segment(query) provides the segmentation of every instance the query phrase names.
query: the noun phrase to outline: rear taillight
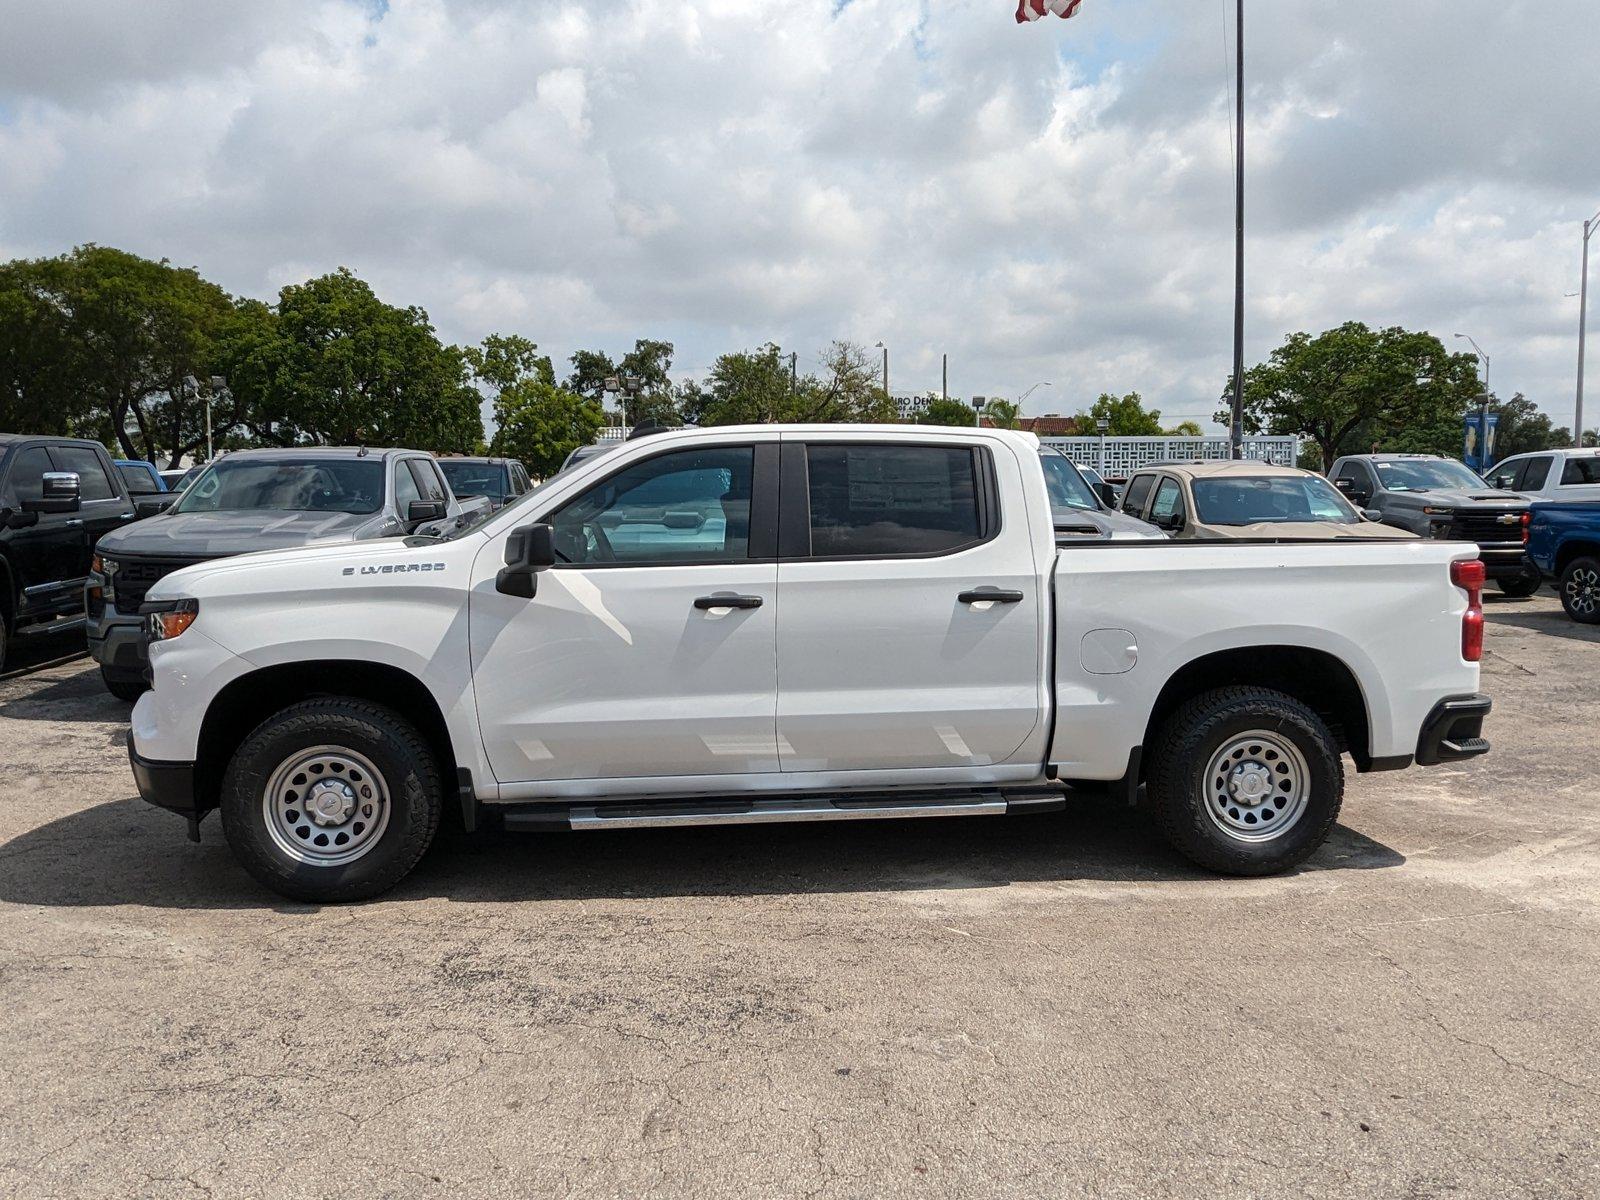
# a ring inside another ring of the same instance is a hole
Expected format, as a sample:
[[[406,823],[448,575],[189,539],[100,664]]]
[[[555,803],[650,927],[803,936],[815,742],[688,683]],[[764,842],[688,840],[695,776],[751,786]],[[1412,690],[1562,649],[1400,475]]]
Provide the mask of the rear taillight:
[[[1528,543],[1530,534],[1531,516],[1531,512],[1524,512],[1521,517],[1520,523],[1521,527],[1521,539],[1524,544]]]
[[[1483,643],[1484,621],[1482,606],[1482,589],[1486,580],[1486,571],[1482,560],[1453,561],[1450,566],[1451,583],[1467,592],[1467,607],[1462,618],[1462,656],[1465,661],[1476,662],[1481,660]]]

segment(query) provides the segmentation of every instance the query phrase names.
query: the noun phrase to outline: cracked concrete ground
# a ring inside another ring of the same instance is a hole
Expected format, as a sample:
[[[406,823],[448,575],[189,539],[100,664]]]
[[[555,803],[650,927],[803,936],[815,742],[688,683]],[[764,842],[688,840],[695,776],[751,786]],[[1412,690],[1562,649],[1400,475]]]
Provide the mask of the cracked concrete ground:
[[[1157,841],[1144,817],[1086,798],[1053,817],[445,840],[390,897],[347,909],[290,905],[256,887],[233,863],[214,820],[191,846],[179,821],[137,800],[123,753],[126,713],[83,662],[0,683],[0,1196],[644,1196],[747,1197],[1291,1195],[1573,1197],[1599,1193],[1600,877],[1600,632],[1570,624],[1547,598],[1492,602],[1484,685],[1495,697],[1492,756],[1464,767],[1353,777],[1341,827],[1308,868],[1283,879],[1228,881],[1192,871]]]

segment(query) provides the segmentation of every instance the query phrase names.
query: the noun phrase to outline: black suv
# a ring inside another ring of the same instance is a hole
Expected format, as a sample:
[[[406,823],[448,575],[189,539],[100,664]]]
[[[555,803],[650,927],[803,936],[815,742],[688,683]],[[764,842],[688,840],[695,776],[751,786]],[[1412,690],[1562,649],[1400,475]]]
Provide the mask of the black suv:
[[[84,587],[96,543],[102,535],[136,519],[136,508],[104,446],[89,440],[0,433],[0,666],[4,663],[8,641],[15,635],[65,625],[84,613]]]

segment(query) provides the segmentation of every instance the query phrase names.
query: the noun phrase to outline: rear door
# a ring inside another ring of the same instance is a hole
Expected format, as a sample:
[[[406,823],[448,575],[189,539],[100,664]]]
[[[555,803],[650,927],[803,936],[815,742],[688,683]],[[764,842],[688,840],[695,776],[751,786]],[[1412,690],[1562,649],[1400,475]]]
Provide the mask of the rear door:
[[[1021,496],[1021,467],[1008,446],[957,441],[861,441],[846,435],[784,434],[777,641],[779,756],[784,772],[839,772],[878,768],[958,768],[970,772],[1006,761],[1022,747],[1039,721],[1044,699],[1042,668],[1042,605],[1026,511],[1001,512],[999,495]]]

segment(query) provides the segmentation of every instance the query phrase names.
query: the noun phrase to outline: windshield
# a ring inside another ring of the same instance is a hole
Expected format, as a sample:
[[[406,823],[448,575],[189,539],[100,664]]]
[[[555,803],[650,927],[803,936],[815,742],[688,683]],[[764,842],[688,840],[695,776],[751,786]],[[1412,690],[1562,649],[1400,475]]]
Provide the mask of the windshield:
[[[444,473],[453,493],[457,496],[484,496],[497,501],[505,498],[507,490],[507,472],[504,465],[439,459],[438,464]]]
[[[1234,526],[1262,523],[1331,522],[1342,524],[1358,524],[1363,520],[1322,477],[1308,476],[1289,476],[1195,479],[1191,485],[1198,517],[1203,524]]]
[[[1098,512],[1102,506],[1077,468],[1067,457],[1057,450],[1042,447],[1039,453],[1052,509],[1066,508]]]
[[[184,513],[247,510],[270,510],[362,514],[376,513],[384,500],[384,466],[380,459],[356,459],[280,458],[248,460],[230,457],[218,461],[185,490],[181,499],[169,512]]]
[[[1480,489],[1486,486],[1483,480],[1464,465],[1448,459],[1429,460],[1378,461],[1373,463],[1378,472],[1380,485],[1387,490],[1401,492],[1415,492],[1441,488],[1450,489]]]

